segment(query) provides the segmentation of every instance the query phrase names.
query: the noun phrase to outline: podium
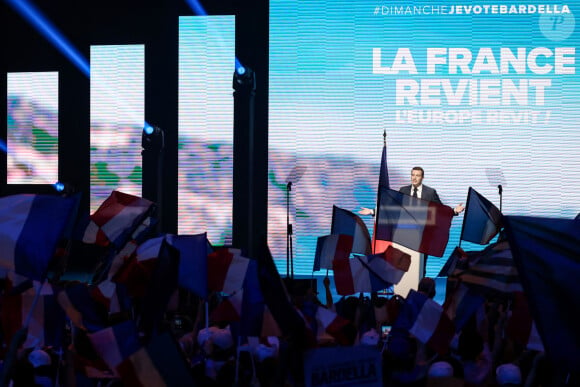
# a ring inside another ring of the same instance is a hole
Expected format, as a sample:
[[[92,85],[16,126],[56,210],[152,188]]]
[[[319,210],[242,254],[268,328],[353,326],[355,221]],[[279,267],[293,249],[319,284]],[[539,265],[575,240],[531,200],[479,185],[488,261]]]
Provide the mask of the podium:
[[[424,271],[424,264],[425,255],[393,242],[393,246],[411,256],[411,263],[408,272],[405,273],[399,283],[394,285],[394,293],[403,297],[407,297],[410,289],[417,290],[419,282],[424,276],[423,269]]]

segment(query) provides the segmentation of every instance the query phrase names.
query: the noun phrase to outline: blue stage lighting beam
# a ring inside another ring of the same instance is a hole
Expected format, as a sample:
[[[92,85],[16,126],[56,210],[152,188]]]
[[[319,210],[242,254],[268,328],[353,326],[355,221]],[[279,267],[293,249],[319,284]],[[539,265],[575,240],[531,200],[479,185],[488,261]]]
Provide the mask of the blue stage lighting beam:
[[[84,74],[88,77],[90,76],[90,66],[87,60],[49,20],[45,18],[43,14],[39,10],[26,0],[7,0],[7,3],[17,12],[28,21],[50,42],[64,55]]]
[[[198,0],[185,0],[186,2],[190,7],[194,13],[195,14],[201,16],[208,16],[207,12],[205,10]],[[238,71],[238,69],[242,68],[243,69],[244,67],[238,59],[239,58],[235,57],[235,70]]]

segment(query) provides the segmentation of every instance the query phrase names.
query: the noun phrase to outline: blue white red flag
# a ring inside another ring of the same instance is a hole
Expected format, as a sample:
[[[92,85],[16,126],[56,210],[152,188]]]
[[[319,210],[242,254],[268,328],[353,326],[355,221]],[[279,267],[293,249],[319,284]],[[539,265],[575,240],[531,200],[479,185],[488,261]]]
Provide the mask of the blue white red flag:
[[[336,290],[339,295],[349,295],[361,292],[375,292],[389,288],[394,283],[389,280],[399,280],[405,272],[400,269],[394,267],[390,262],[386,261],[383,254],[375,254],[377,255],[360,256],[350,259],[333,260],[333,267]]]
[[[385,136],[385,141],[382,152],[380,168],[379,179],[377,191],[377,196],[376,209],[380,208],[381,198],[381,193],[383,190],[390,189],[389,175],[388,170],[387,160],[387,156],[386,135]],[[389,245],[391,245],[391,242],[377,238],[377,225],[378,217],[375,217],[375,222],[373,230],[372,241],[372,253],[375,254],[380,253],[386,250]]]
[[[498,208],[481,194],[471,187],[469,187],[468,196],[466,204],[461,235],[460,239],[471,242],[483,245],[489,243],[493,237],[497,235],[501,227],[501,221],[502,215]]]
[[[101,358],[107,365],[111,371],[116,372],[116,369],[122,362],[141,348],[136,326],[133,320],[128,320],[95,332],[88,335],[89,339],[95,350]]]
[[[0,257],[0,266],[28,278],[42,282],[47,272],[49,263],[54,256],[57,246],[72,218],[76,216],[75,212],[79,198],[78,196],[67,197],[43,195],[19,194],[0,198],[0,249],[2,253]]]
[[[125,245],[127,241],[138,227],[139,228],[154,207],[154,203],[146,199],[117,191],[113,191],[110,195],[90,217],[89,223],[84,233],[82,242],[96,244],[102,246],[108,246],[112,244],[119,248]]]
[[[416,251],[438,257],[442,256],[448,243],[450,226],[454,213],[452,208],[438,203],[423,200],[389,189],[382,189],[380,203],[376,216],[376,238],[381,240],[394,242]]]
[[[336,234],[349,235],[353,237],[352,253],[368,255],[371,254],[371,242],[370,235],[366,226],[366,225],[359,216],[345,209],[340,208],[336,206],[333,206],[333,210],[331,230],[331,234]]]
[[[242,288],[250,260],[241,255],[241,249],[223,248],[210,253],[208,257],[208,286],[209,290],[223,292],[229,294],[234,293]]]
[[[353,237],[349,235],[337,234],[332,234],[317,238],[317,244],[313,268],[313,271],[318,271],[322,268],[327,269],[332,269],[332,261],[335,259],[348,259],[352,250],[353,241]]]
[[[545,348],[547,357],[555,364],[573,373],[580,368],[580,314],[570,312],[580,310],[580,300],[577,294],[577,284],[580,277],[580,221],[572,219],[506,216],[504,222],[512,252],[532,316]]]
[[[17,333],[24,325],[28,317],[30,316],[26,341],[22,344],[23,348],[37,348],[47,346],[55,348],[61,348],[63,341],[63,330],[66,320],[66,316],[58,304],[51,285],[46,281],[42,286],[39,285],[17,294],[2,294],[0,297],[0,303],[2,310],[0,314],[0,321],[5,338],[5,342],[9,343],[13,335]],[[40,291],[39,298],[35,306],[34,301],[36,290]]]
[[[445,313],[442,306],[424,294],[411,289],[392,329],[402,329],[406,330],[414,336],[422,343],[427,345],[438,353],[443,354],[447,352],[451,341],[455,333],[455,327],[449,318]]]
[[[170,244],[180,251],[178,285],[183,288],[188,290],[202,298],[206,298],[208,294],[207,278],[208,268],[207,262],[209,251],[209,246],[206,233],[194,235],[168,235],[167,239]]]

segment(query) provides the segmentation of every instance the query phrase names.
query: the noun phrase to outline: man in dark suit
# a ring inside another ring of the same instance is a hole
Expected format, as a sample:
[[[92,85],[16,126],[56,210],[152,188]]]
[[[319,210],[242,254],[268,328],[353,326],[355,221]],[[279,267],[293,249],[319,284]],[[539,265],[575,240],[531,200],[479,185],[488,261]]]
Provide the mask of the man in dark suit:
[[[424,176],[424,171],[422,167],[417,166],[412,168],[411,175],[411,185],[404,186],[400,188],[400,192],[423,200],[432,201],[437,203],[442,204],[440,199],[435,189],[432,188],[423,184],[422,183]],[[454,214],[457,215],[462,212],[463,212],[465,208],[462,204],[458,204],[454,209]]]
[[[422,182],[424,177],[424,171],[422,167],[417,166],[412,168],[411,173],[411,185],[401,187],[399,191],[404,194],[424,200],[430,201],[442,204],[436,190],[423,184]],[[462,203],[453,208],[454,214],[457,215],[464,211],[465,208]],[[427,255],[425,255],[423,262],[423,276],[426,276],[426,271]]]
[[[424,171],[422,167],[417,166],[412,168],[411,175],[411,185],[401,187],[399,191],[404,194],[416,197],[424,200],[431,201],[442,204],[440,199],[435,189],[422,184],[424,176]],[[358,214],[375,216],[375,210],[363,207],[362,207]],[[457,215],[464,211],[465,207],[461,203],[454,208],[454,214]]]
[[[412,168],[411,173],[411,184],[400,188],[399,192],[420,199],[437,203],[442,204],[436,190],[423,184],[424,172],[422,167],[417,166]],[[375,216],[375,210],[363,207],[358,214]],[[462,203],[453,208],[454,214],[457,215],[463,212],[465,208]],[[423,264],[423,277],[426,277],[426,269],[427,255],[424,255]]]

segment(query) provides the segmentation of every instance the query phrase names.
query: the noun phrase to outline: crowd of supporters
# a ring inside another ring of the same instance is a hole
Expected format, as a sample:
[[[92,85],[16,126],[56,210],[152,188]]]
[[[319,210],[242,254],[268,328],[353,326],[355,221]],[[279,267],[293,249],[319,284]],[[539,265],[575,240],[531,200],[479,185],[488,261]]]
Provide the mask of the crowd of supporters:
[[[192,380],[182,381],[190,385],[213,386],[299,386],[308,384],[304,370],[305,353],[324,347],[372,347],[381,359],[382,384],[388,386],[532,386],[574,385],[574,375],[562,375],[546,357],[543,351],[532,350],[506,333],[513,300],[509,297],[488,297],[479,309],[469,317],[463,327],[453,337],[446,352],[438,351],[398,325],[397,320],[407,301],[401,295],[385,294],[364,294],[344,297],[334,303],[330,290],[330,282],[327,276],[323,281],[326,292],[323,303],[314,289],[289,289],[293,307],[301,316],[304,326],[286,334],[250,337],[239,335],[239,322],[215,313],[223,302],[223,294],[213,293],[207,306],[204,300],[182,292],[176,295],[164,315],[163,331],[170,332]],[[62,347],[19,348],[5,382],[17,386],[105,386],[128,385],[127,381],[119,378],[115,370],[108,369],[92,347],[87,332],[67,323]],[[435,282],[428,277],[420,282],[418,291],[430,299],[435,297]],[[330,325],[319,320],[320,309],[335,313]],[[11,344],[3,340],[2,351],[5,356]]]

